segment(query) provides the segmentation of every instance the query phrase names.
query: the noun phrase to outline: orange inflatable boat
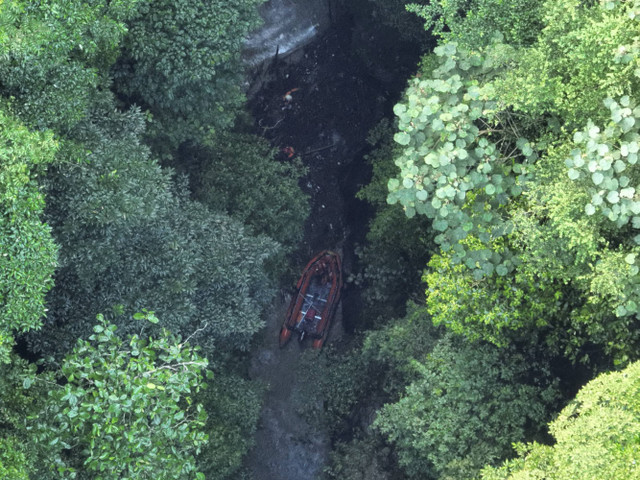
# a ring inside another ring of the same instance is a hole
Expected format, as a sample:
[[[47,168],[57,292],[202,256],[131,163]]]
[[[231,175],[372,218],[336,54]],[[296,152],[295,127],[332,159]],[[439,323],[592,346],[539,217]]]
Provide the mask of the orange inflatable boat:
[[[286,317],[280,332],[279,342],[281,347],[287,344],[293,333],[297,333],[301,342],[307,337],[313,339],[312,347],[319,350],[326,339],[328,331],[340,299],[343,284],[341,262],[339,254],[329,251],[323,251],[314,257],[306,266],[297,284],[295,293],[289,306]]]

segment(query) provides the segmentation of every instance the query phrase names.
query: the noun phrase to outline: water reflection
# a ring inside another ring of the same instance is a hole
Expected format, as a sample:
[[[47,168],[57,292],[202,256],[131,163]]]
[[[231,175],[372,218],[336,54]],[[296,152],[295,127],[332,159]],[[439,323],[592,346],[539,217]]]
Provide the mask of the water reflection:
[[[275,55],[276,51],[281,55],[285,55],[305,45],[311,41],[319,34],[325,31],[330,24],[331,6],[331,0],[269,0],[259,8],[265,23],[245,41],[245,50],[243,56],[247,63],[255,65]]]

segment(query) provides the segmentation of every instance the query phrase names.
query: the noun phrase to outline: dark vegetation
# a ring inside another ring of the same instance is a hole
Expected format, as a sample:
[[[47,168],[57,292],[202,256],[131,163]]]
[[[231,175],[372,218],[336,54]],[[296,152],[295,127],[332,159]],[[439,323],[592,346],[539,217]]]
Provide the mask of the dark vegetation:
[[[384,92],[396,104],[391,115],[366,81],[354,92],[373,118],[387,114],[369,133],[371,180],[349,165],[345,177],[364,183],[357,196],[374,212],[352,265],[351,289],[359,291],[361,308],[348,312],[351,335],[343,342],[301,362],[313,362],[317,379],[300,395],[325,398],[306,413],[331,433],[334,448],[325,477],[345,479],[638,479],[640,416],[638,346],[640,224],[639,169],[640,5],[633,1],[533,1],[465,0],[422,2],[405,9],[405,1],[362,0],[342,5],[359,65],[341,74],[368,73],[384,83],[406,50],[425,52],[402,93]],[[243,37],[258,24],[257,1],[147,1],[12,0],[0,3],[0,357],[0,479],[241,479],[242,458],[250,448],[261,405],[261,387],[248,380],[246,356],[290,260],[302,241],[305,220],[322,202],[310,204],[298,181],[308,171],[279,148],[292,147],[303,157],[318,148],[337,149],[342,145],[329,126],[306,125],[293,109],[285,120],[309,133],[304,142],[265,130],[280,120],[273,113],[296,108],[294,103],[268,107],[273,95],[265,91],[263,114],[252,119],[244,106],[240,52]],[[318,108],[341,109],[334,82],[317,80],[318,91],[295,91]],[[346,224],[332,232],[329,212],[318,230],[336,244],[345,240]],[[374,125],[361,124],[353,132],[362,136]]]

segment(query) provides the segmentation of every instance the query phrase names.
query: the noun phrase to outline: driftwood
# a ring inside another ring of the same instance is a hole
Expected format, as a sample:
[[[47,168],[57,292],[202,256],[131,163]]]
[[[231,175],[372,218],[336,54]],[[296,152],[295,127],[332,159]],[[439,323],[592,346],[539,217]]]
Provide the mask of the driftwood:
[[[319,152],[333,147],[335,146],[335,143],[333,143],[333,144],[325,146],[307,151],[300,153],[301,156]]]

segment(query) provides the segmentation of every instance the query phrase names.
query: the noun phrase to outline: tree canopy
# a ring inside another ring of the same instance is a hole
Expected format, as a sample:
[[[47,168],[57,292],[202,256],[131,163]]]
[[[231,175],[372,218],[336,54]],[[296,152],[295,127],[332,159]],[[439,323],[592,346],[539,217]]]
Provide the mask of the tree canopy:
[[[53,161],[59,145],[50,133],[31,132],[9,112],[0,109],[0,155],[2,162],[0,173],[0,277],[0,362],[6,363],[13,344],[14,331],[21,332],[40,327],[45,310],[45,295],[52,285],[52,275],[57,263],[57,248],[53,240],[49,226],[43,223],[44,197],[39,187],[39,181],[46,170],[47,164]]]
[[[76,478],[78,472],[85,472],[97,478],[142,479],[180,479],[205,478],[196,471],[195,456],[208,439],[203,429],[207,416],[201,405],[193,401],[203,383],[207,361],[199,356],[195,350],[164,330],[157,339],[136,334],[123,339],[116,334],[116,327],[100,316],[88,341],[80,340],[69,355],[63,360],[60,372],[63,377],[49,392],[45,406],[33,420],[38,441],[54,451],[41,460],[42,474],[56,478]],[[143,321],[160,322],[153,314],[140,315]]]
[[[640,9],[639,1],[363,0],[349,7],[353,16],[397,33],[394,39],[433,49],[426,51],[389,117],[370,133],[372,180],[357,195],[375,210],[353,268],[351,289],[362,288],[360,331],[337,346],[301,360],[300,369],[312,365],[316,379],[299,395],[315,399],[309,415],[332,435],[333,450],[326,478],[514,479],[635,479],[638,474],[640,343]],[[259,24],[258,0],[110,0],[8,0],[0,3],[0,363],[0,477],[15,479],[237,479],[257,428],[264,387],[248,378],[247,354],[277,289],[285,258],[298,245],[309,206],[298,185],[302,163],[278,157],[273,147],[253,133],[244,108],[242,38]]]
[[[488,468],[482,472],[482,480],[495,480],[543,478],[555,480],[584,479],[634,479],[639,477],[637,462],[640,406],[637,393],[640,385],[640,364],[636,362],[621,371],[602,374],[582,388],[575,398],[548,427],[555,440],[555,445],[549,446],[535,443],[517,445],[518,458],[508,461],[502,467]]]
[[[124,39],[122,53],[113,71],[116,90],[135,102],[139,102],[153,114],[152,135],[169,137],[169,141],[178,144],[184,140],[198,138],[210,128],[223,129],[233,124],[235,117],[243,102],[240,54],[244,39],[251,30],[256,28],[260,20],[257,9],[262,0],[240,0],[207,2],[201,0],[159,1],[143,0],[134,16],[128,23],[128,34]]]
[[[398,177],[389,179],[389,202],[400,202],[409,217],[419,213],[431,218],[443,256],[432,259],[432,274],[427,274],[427,302],[435,319],[472,339],[481,338],[500,344],[508,343],[517,329],[545,334],[548,342],[574,356],[586,343],[595,342],[624,359],[635,344],[636,273],[635,210],[637,137],[634,98],[623,94],[635,91],[637,53],[631,46],[639,33],[632,5],[610,2],[592,6],[562,5],[545,3],[544,28],[533,45],[515,47],[499,39],[478,50],[448,42],[439,46],[419,77],[412,80],[403,101],[394,107],[399,129],[394,138],[402,148],[394,160],[401,169]],[[593,40],[615,24],[616,34],[599,43]],[[530,63],[534,57],[553,68],[553,73]],[[596,49],[578,60],[572,55],[584,48]],[[575,11],[576,18],[569,21],[568,10]],[[593,71],[611,73],[592,76]]]
[[[351,353],[360,363],[365,380],[356,375],[351,384],[351,410],[343,418],[354,418],[362,401],[375,411],[372,430],[345,427],[353,437],[335,450],[328,477],[361,478],[346,465],[376,465],[374,474],[387,478],[529,478],[638,478],[634,460],[637,450],[633,399],[638,343],[638,244],[640,223],[638,163],[639,2],[574,0],[529,2],[467,1],[400,2],[424,20],[426,30],[438,38],[438,47],[424,55],[394,110],[393,146],[384,145],[374,153],[374,178],[363,194],[376,208],[363,252],[373,252],[358,279],[371,297],[418,301],[418,307],[380,307],[374,331],[367,332]],[[386,274],[386,255],[396,260],[405,273],[400,280]],[[545,434],[545,424],[561,404],[570,403],[550,425],[551,438]],[[387,181],[387,205],[380,204],[381,186]],[[518,458],[498,465],[512,456],[511,443],[517,443]],[[602,375],[579,390],[590,379],[602,371],[626,369]],[[382,229],[393,217],[393,230]],[[421,285],[413,267],[423,272]],[[620,414],[620,429],[612,426]],[[415,294],[422,286],[424,298]]]
[[[256,426],[262,390],[247,378],[243,353],[263,325],[262,314],[274,295],[284,251],[298,239],[306,210],[294,165],[281,165],[261,139],[231,127],[243,108],[241,50],[244,35],[259,22],[256,0],[240,0],[233,3],[122,1],[11,1],[0,3],[0,361],[7,364],[0,379],[0,476],[10,478],[190,478],[235,478]],[[239,139],[240,146],[214,161],[215,149],[196,159],[241,185],[244,171],[258,158],[263,171],[274,172],[268,180],[252,170],[253,202],[238,209],[250,196],[221,190],[217,198],[228,197],[227,204],[198,202],[187,177],[161,165],[160,160],[179,157],[178,149],[187,139],[202,152],[209,134]],[[296,209],[278,225],[249,218],[253,204],[273,208],[272,219],[292,199]],[[209,363],[221,384],[205,392],[202,371]],[[40,359],[39,370],[13,353],[15,335],[20,335],[19,354]],[[288,180],[279,186],[274,178],[283,173]],[[139,315],[153,319],[141,329]]]
[[[279,246],[266,236],[248,236],[240,223],[220,213],[214,213],[188,198],[188,193],[150,156],[149,149],[140,142],[145,122],[140,112],[134,109],[123,113],[98,111],[76,130],[74,141],[65,149],[66,161],[52,169],[48,181],[48,192],[51,203],[49,218],[60,247],[60,267],[56,275],[56,287],[51,294],[49,324],[57,324],[56,334],[34,335],[34,347],[48,351],[64,351],[70,340],[87,334],[91,329],[87,321],[98,313],[111,311],[115,317],[125,314],[117,323],[129,333],[126,323],[130,315],[151,305],[168,328],[183,334],[207,325],[207,329],[201,340],[209,345],[225,343],[227,347],[245,347],[253,334],[261,328],[259,313],[272,296],[272,282],[265,273],[263,263],[278,252]]]

